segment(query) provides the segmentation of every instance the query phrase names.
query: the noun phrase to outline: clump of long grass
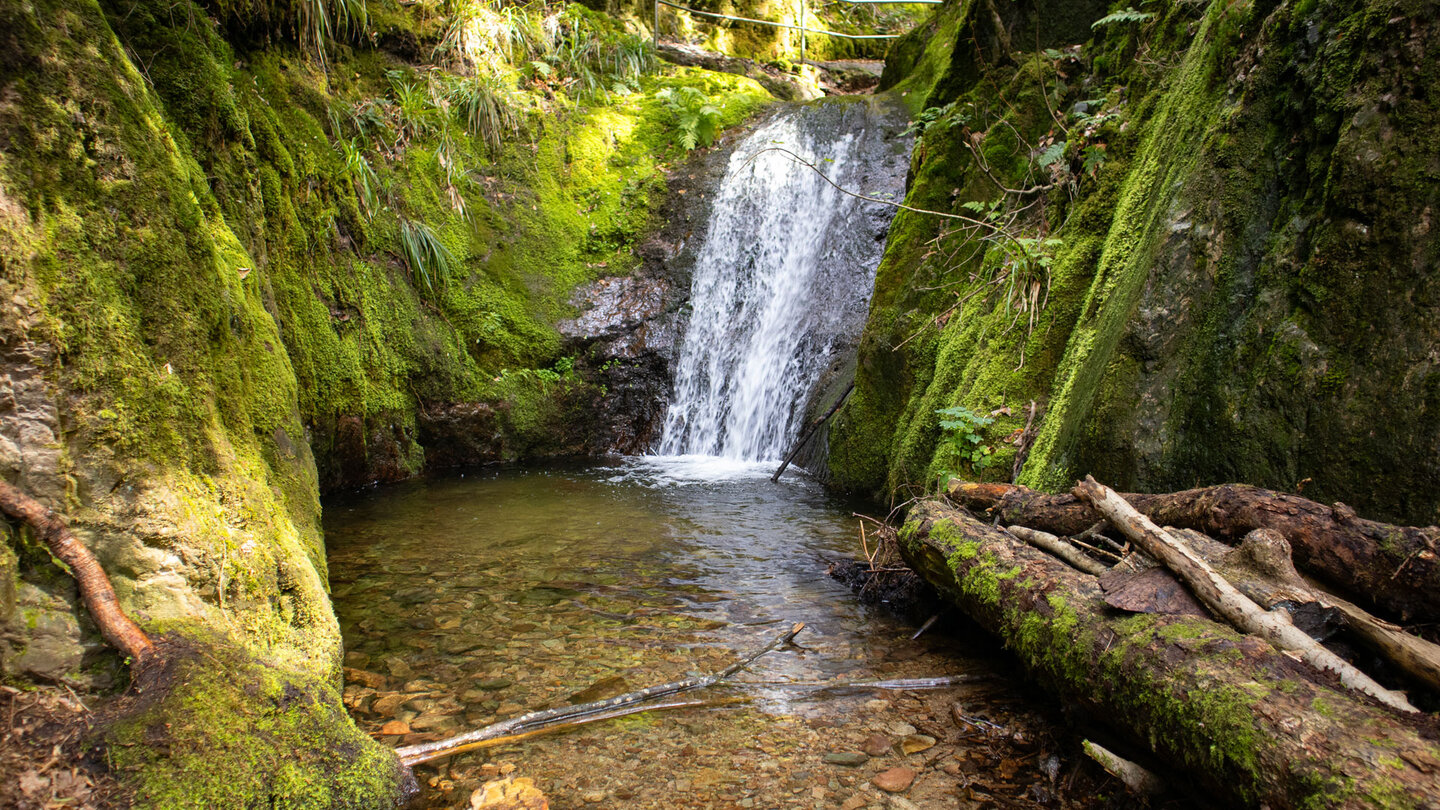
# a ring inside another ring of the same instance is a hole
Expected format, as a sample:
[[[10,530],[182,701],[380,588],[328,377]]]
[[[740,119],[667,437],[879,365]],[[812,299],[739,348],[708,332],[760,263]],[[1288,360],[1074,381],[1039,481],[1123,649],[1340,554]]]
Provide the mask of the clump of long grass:
[[[432,295],[445,286],[456,273],[458,262],[431,227],[423,222],[402,217],[399,222],[400,245],[402,256],[416,281],[424,286],[424,291]]]
[[[361,203],[367,218],[372,217],[379,207],[381,183],[361,148],[353,139],[337,141],[344,161],[346,175],[350,180]]]
[[[500,152],[502,140],[507,136],[518,134],[520,119],[514,104],[502,81],[488,74],[482,74],[459,80],[452,85],[448,94],[448,100],[459,121],[470,134],[484,143],[492,158]]]
[[[432,135],[443,126],[441,109],[433,89],[433,83],[429,78],[419,79],[402,70],[393,70],[386,73],[390,80],[394,97],[393,115],[397,137],[397,145],[402,145],[412,140]]]
[[[364,32],[370,22],[366,0],[300,0],[295,6],[297,37],[303,50],[314,56],[324,66],[327,60],[326,49],[330,41],[338,37],[357,35]]]

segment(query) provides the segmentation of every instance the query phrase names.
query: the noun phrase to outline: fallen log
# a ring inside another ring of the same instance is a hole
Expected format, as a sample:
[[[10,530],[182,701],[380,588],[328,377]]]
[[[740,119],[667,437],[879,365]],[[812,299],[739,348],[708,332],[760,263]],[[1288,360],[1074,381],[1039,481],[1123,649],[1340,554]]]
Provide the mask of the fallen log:
[[[1132,739],[1149,745],[1160,759],[1196,778],[1217,795],[1239,805],[1281,807],[1372,807],[1377,801],[1395,807],[1428,807],[1440,793],[1440,754],[1427,719],[1401,715],[1342,689],[1335,679],[1280,652],[1262,640],[1201,617],[1151,614],[1124,615],[1106,606],[1097,580],[952,507],[936,501],[914,505],[901,536],[902,553],[918,572],[987,629],[1001,637],[1027,667],[1064,702],[1084,710]]]
[[[1086,501],[1142,550],[1174,572],[1207,607],[1241,631],[1265,638],[1279,649],[1297,652],[1303,660],[1319,669],[1335,673],[1345,686],[1371,696],[1388,706],[1404,712],[1419,712],[1402,694],[1387,689],[1297,628],[1285,611],[1267,611],[1243,594],[1189,547],[1153,523],[1112,490],[1087,476],[1072,492]]]
[[[147,663],[156,648],[149,637],[121,608],[108,576],[91,551],[73,535],[66,524],[52,511],[7,482],[0,480],[0,510],[10,518],[20,520],[31,526],[53,555],[67,566],[76,581],[81,598],[105,640],[137,666]]]
[[[1221,485],[1167,494],[1120,494],[1124,499],[1156,524],[1193,529],[1234,544],[1255,528],[1269,528],[1280,532],[1293,548],[1296,564],[1318,578],[1402,621],[1440,621],[1440,527],[1421,528],[1397,526],[1359,518],[1344,504],[1325,505],[1301,497],[1245,485]],[[994,514],[1004,524],[1019,524],[1060,535],[1077,535],[1093,525],[1098,515],[1072,494],[1045,494],[1018,485],[963,482],[953,481],[947,494],[953,501],[972,510]]]

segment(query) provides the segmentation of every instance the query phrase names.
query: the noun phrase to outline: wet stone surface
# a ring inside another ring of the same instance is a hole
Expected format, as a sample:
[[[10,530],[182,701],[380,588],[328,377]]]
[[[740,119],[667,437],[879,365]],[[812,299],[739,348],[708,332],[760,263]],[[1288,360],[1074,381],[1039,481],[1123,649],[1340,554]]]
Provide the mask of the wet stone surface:
[[[794,645],[766,655],[736,679],[758,684],[689,694],[711,705],[606,721],[416,767],[427,807],[470,807],[471,794],[487,781],[510,775],[532,779],[556,808],[810,808],[1042,806],[1105,806],[1095,790],[1119,791],[1014,690],[1018,679],[993,652],[962,657],[957,650],[988,650],[992,643],[943,621],[915,642],[912,628],[860,603],[825,574],[827,559],[849,554],[858,533],[848,505],[835,502],[802,477],[776,487],[767,481],[768,467],[724,467],[650,460],[603,467],[496,472],[411,483],[326,503],[331,583],[347,646],[345,702],[363,729],[394,746],[437,739],[537,709],[597,699],[726,667],[745,651],[764,644],[795,620],[809,623]],[[807,683],[967,675],[961,685],[931,690],[817,690]]]

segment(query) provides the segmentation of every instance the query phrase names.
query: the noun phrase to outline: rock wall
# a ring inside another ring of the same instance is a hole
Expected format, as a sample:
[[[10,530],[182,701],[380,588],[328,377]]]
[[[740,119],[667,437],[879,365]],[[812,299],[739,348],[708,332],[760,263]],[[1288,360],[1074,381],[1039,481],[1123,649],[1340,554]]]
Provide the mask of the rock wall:
[[[1437,356],[1440,243],[1430,224],[1440,200],[1440,146],[1432,136],[1437,119],[1436,3],[1313,0],[1291,3],[1170,3],[1101,19],[1104,9],[1042,3],[1032,17],[992,15],[990,2],[949,3],[895,50],[885,81],[909,99],[926,129],[912,166],[908,204],[1002,225],[957,227],[931,215],[906,213],[897,218],[872,305],[856,392],[832,431],[832,466],[837,483],[881,494],[929,486],[943,473],[1022,482],[1055,489],[1088,472],[1122,489],[1153,491],[1240,480],[1345,503],[1373,518],[1422,524],[1440,521],[1440,367]],[[956,405],[996,418],[980,438],[997,452],[978,465],[959,457],[937,410]],[[1041,415],[1025,433],[1030,402]]]

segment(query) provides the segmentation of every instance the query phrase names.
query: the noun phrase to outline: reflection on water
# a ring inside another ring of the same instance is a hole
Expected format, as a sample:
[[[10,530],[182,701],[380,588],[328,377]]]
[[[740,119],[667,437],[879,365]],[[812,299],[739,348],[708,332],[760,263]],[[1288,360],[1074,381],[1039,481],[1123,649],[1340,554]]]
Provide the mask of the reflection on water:
[[[857,603],[846,588],[826,577],[826,559],[851,555],[857,531],[850,509],[801,476],[769,483],[770,467],[693,457],[648,457],[599,466],[496,471],[416,482],[328,501],[325,512],[332,589],[347,648],[347,703],[363,727],[395,745],[433,739],[564,701],[584,689],[589,700],[725,667],[740,651],[762,644],[794,620],[809,624],[796,646],[769,654],[739,677],[751,681],[819,681],[976,674],[976,684],[932,693],[827,693],[771,687],[732,690],[748,700],[713,708],[627,718],[502,749],[472,753],[419,769],[432,806],[467,806],[469,790],[494,773],[491,760],[515,761],[550,794],[555,807],[733,807],[838,806],[849,797],[868,800],[868,780],[887,757],[853,768],[822,764],[825,753],[856,751],[868,734],[914,735],[920,727],[942,742],[958,733],[945,702],[985,695],[989,664],[956,657],[938,632],[910,642],[912,629]],[[953,789],[954,781],[934,764],[932,786],[917,781],[910,798]]]

